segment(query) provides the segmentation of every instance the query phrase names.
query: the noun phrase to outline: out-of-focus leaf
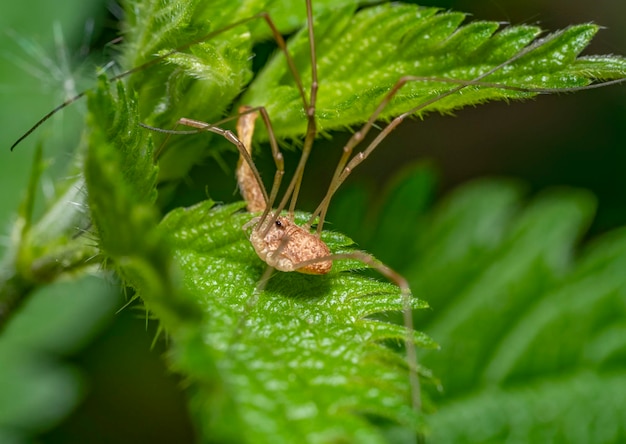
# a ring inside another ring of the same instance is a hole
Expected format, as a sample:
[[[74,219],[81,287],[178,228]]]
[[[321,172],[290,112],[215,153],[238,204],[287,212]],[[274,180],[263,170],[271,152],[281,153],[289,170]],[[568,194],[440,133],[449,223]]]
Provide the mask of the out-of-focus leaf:
[[[120,294],[112,284],[101,277],[86,276],[75,281],[62,282],[44,287],[34,293],[3,331],[0,337],[0,408],[0,436],[6,436],[19,442],[44,431],[70,413],[80,401],[84,393],[83,380],[79,371],[63,360],[63,356],[75,352],[85,345],[110,320],[121,301]]]
[[[484,180],[461,188],[446,199],[432,212],[404,222],[414,227],[416,258],[401,269],[409,278],[414,292],[431,303],[433,311],[417,313],[415,323],[442,345],[440,351],[422,353],[421,361],[440,379],[443,391],[436,394],[438,410],[429,420],[432,442],[501,442],[511,440],[523,442],[620,442],[626,435],[625,369],[626,353],[626,239],[624,229],[612,232],[580,248],[576,245],[589,225],[596,203],[586,191],[559,189],[539,194],[529,203],[522,201],[522,186],[513,182]]]

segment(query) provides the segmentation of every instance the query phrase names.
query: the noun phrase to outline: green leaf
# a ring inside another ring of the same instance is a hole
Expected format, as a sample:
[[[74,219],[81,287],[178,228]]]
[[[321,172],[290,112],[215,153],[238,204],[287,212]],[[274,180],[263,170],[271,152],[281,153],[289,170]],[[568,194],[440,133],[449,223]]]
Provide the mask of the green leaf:
[[[124,279],[137,290],[151,309],[160,309],[161,321],[172,327],[198,317],[194,313],[195,303],[177,288],[176,275],[171,265],[171,253],[157,229],[158,211],[155,205],[157,168],[153,161],[153,147],[151,141],[144,131],[139,130],[136,102],[127,92],[121,83],[117,84],[117,93],[115,97],[109,92],[106,83],[102,80],[98,89],[89,96],[90,141],[85,161],[85,175],[91,214],[103,260],[110,261]]]
[[[626,73],[626,59],[610,56],[577,58],[599,28],[594,25],[573,26],[535,41],[541,30],[532,26],[511,26],[498,31],[500,23],[479,21],[460,26],[465,18],[464,14],[403,4],[385,4],[363,9],[350,18],[347,11],[322,15],[316,23],[319,89],[317,116],[321,130],[329,131],[359,124],[367,120],[384,97],[402,76],[430,77],[470,81],[529,50],[526,54],[483,79],[487,82],[525,88],[568,88],[584,86],[601,79],[623,78]],[[247,104],[266,106],[279,137],[294,137],[303,133],[306,123],[301,101],[283,57],[278,53],[253,82],[240,102]],[[492,100],[529,98],[537,94],[482,86],[470,86],[453,95],[415,111],[416,116],[432,110],[446,113],[459,108]],[[439,95],[456,88],[458,84],[425,79],[406,84],[380,116],[384,120],[408,111]],[[311,81],[311,71],[306,32],[302,31],[290,41],[289,46],[307,89]]]
[[[540,200],[520,216],[502,239],[495,254],[495,260],[482,269],[480,275],[460,292],[453,304],[440,311],[437,321],[430,324],[429,329],[435,336],[449,338],[448,349],[451,354],[469,354],[464,360],[463,373],[447,384],[448,391],[470,386],[484,369],[485,360],[495,352],[485,347],[488,338],[501,337],[511,326],[511,317],[527,309],[530,302],[536,303],[536,296],[557,282],[559,272],[565,269],[571,245],[588,221],[593,209],[593,203],[588,195],[581,193],[568,198],[559,195]],[[479,339],[470,350],[460,339],[476,336],[480,333]],[[443,354],[428,360],[446,359]],[[478,333],[475,322],[480,322],[482,326]],[[444,380],[446,375],[441,375]]]
[[[129,79],[129,86],[140,97],[139,108],[141,121],[159,127],[171,129],[182,116],[209,122],[218,121],[232,107],[233,103],[253,78],[252,63],[254,56],[253,45],[272,38],[270,28],[260,16],[254,17],[262,12],[270,12],[273,22],[281,32],[288,33],[303,25],[306,20],[304,2],[250,0],[245,2],[188,0],[180,1],[130,0],[124,3],[127,15],[122,66],[129,70],[155,60],[156,55],[169,55],[155,66],[135,72]],[[202,138],[188,138],[182,142],[174,138],[168,142],[168,149],[161,174],[163,180],[182,178],[193,165],[206,156],[207,147],[205,134]],[[316,14],[345,5],[355,5],[354,0],[325,0],[315,3]]]
[[[280,138],[302,136],[305,126],[304,112],[293,77],[286,66],[283,53],[279,52],[259,76],[254,76],[252,71],[253,47],[259,41],[271,39],[269,28],[259,14],[266,10],[282,33],[289,33],[306,21],[302,2],[252,0],[241,2],[188,0],[182,1],[128,0],[121,59],[123,69],[134,69],[127,86],[139,96],[139,120],[160,127],[171,129],[182,116],[213,122],[236,110],[232,103],[246,89],[241,103],[266,106]],[[499,27],[499,23],[480,21],[461,26],[465,14],[401,4],[387,4],[364,8],[355,13],[357,2],[345,0],[340,2],[316,1],[314,6],[320,87],[317,116],[322,132],[362,123],[401,76],[433,76],[450,79],[473,79],[515,56],[528,47],[539,34],[539,29],[532,26]],[[624,59],[616,56],[577,56],[598,29],[593,25],[578,25],[548,36],[526,55],[483,80],[511,86],[537,88],[564,88],[585,85],[596,80],[623,78],[626,72]],[[170,141],[169,157],[162,162],[161,180],[179,179],[207,153],[207,137],[185,137]],[[493,99],[526,98],[535,94],[473,85],[454,95],[420,110],[416,114],[430,110],[444,112]],[[383,120],[402,113],[453,88],[455,83],[419,81],[407,84],[381,116]],[[310,55],[304,29],[290,40],[289,49],[307,89],[310,82]],[[225,143],[209,143],[212,150],[223,148]],[[265,132],[261,127],[258,132],[261,139]]]
[[[0,408],[0,436],[4,442],[25,442],[58,422],[76,407],[85,394],[84,382],[81,373],[65,357],[84,347],[87,342],[100,331],[113,315],[121,295],[100,277],[84,276],[76,280],[56,283],[36,290],[2,332],[0,339]]]
[[[472,80],[499,67],[482,81],[520,88],[547,88],[551,90],[578,87],[605,80],[626,77],[626,60],[617,56],[578,56],[598,30],[596,25],[577,25],[538,39],[541,29],[527,25],[503,27],[497,22],[478,21],[463,25],[465,14],[403,4],[384,4],[355,11],[358,3],[347,0],[343,2],[314,2],[319,90],[316,115],[320,131],[326,132],[364,123],[400,78],[406,75],[440,79],[408,82],[381,114],[381,119],[386,120],[415,108],[412,114],[417,116],[432,111],[447,113],[459,108],[492,100],[523,99],[533,97],[536,92],[473,85],[427,106],[422,104],[458,87],[454,80]],[[302,3],[251,1],[245,3],[192,1],[162,2],[132,0],[127,5],[129,17],[123,63],[128,70],[148,61],[155,64],[133,73],[128,84],[138,94],[141,121],[170,130],[182,116],[212,123],[237,112],[237,104],[266,107],[278,139],[301,137],[305,133],[306,119],[300,94],[282,52],[278,51],[257,76],[252,71],[256,42],[272,38],[267,25],[257,14],[267,11],[282,32],[291,32],[306,21]],[[184,178],[190,167],[208,154],[235,147],[222,140],[206,134],[196,137],[170,137],[161,164],[161,180]],[[306,28],[289,39],[288,47],[307,94],[311,81],[311,59]],[[256,139],[267,140],[267,131],[259,124]],[[155,54],[166,58],[158,61]]]
[[[145,237],[136,235],[150,233],[150,226],[156,226],[157,218],[153,204],[156,197],[156,167],[153,162],[153,147],[146,133],[137,130],[138,124],[136,102],[128,96],[122,84],[118,82],[117,97],[113,97],[104,81],[101,81],[100,86],[89,98],[89,107],[90,141],[85,164],[85,170],[91,213],[98,232],[100,245],[110,257],[128,254],[138,250],[145,241]],[[128,225],[119,225],[120,220],[128,221]]]
[[[624,426],[624,400],[626,396],[626,374],[601,374],[582,371],[570,375],[527,382],[519,387],[487,389],[449,402],[431,420],[432,434],[429,438],[434,442],[485,443],[497,443],[513,439],[523,442],[611,443],[623,441],[625,435]]]
[[[615,442],[622,440],[626,433],[625,373],[622,365],[626,356],[625,326],[626,280],[623,270],[626,263],[626,239],[624,229],[611,233],[585,247],[580,254],[575,254],[576,244],[589,223],[594,210],[594,200],[587,192],[564,189],[543,193],[527,204],[521,204],[519,186],[497,181],[483,181],[460,190],[447,200],[418,230],[420,258],[406,268],[415,291],[431,300],[435,311],[420,317],[420,325],[442,345],[442,352],[423,356],[422,361],[440,377],[445,391],[439,395],[439,410],[431,419],[432,439],[441,442],[500,442],[516,437],[522,441]],[[452,367],[449,362],[463,362]]]
[[[413,230],[413,234],[391,244],[380,244],[385,235],[364,239],[369,251],[396,251],[394,262],[401,263],[407,249],[415,251],[414,260],[397,266],[410,280],[414,293],[428,300],[433,310],[416,312],[415,323],[442,345],[437,352],[423,352],[420,359],[439,379],[442,388],[435,393],[437,411],[428,418],[430,442],[501,442],[515,440],[522,442],[621,442],[626,434],[626,373],[622,364],[626,358],[626,274],[626,231],[621,228],[581,247],[577,245],[593,215],[595,201],[588,192],[569,189],[557,189],[542,193],[527,202],[523,200],[523,185],[512,181],[481,180],[460,188],[442,201],[431,211],[420,213],[421,203],[406,199],[406,209],[381,204],[381,211],[369,215],[368,225],[377,231],[389,220],[396,220],[395,230]],[[425,181],[433,172],[421,166],[396,180],[396,189],[402,190],[421,180]]]
[[[206,353],[217,357],[220,374],[234,393],[236,407],[248,432],[243,431],[246,440],[260,442],[289,442],[293,436],[304,436],[313,441],[337,440],[381,442],[381,435],[361,414],[372,415],[415,427],[415,414],[407,403],[408,372],[403,358],[381,344],[383,340],[402,341],[405,335],[402,327],[369,317],[382,312],[401,311],[403,301],[396,286],[349,272],[338,262],[330,275],[312,276],[293,273],[275,273],[261,294],[255,295],[254,290],[266,267],[257,257],[241,228],[251,216],[240,211],[242,204],[214,207],[210,201],[190,208],[174,210],[162,221],[161,230],[169,239],[181,268],[186,290],[197,298],[207,316],[207,322],[203,327]],[[336,233],[324,233],[323,239],[334,252],[344,252],[352,241]],[[422,334],[416,334],[416,343],[422,347],[433,347],[432,342]],[[205,409],[195,413],[203,420],[210,418],[211,412]],[[414,299],[414,308],[424,307],[424,302]],[[300,214],[298,220],[305,222],[308,215]]]

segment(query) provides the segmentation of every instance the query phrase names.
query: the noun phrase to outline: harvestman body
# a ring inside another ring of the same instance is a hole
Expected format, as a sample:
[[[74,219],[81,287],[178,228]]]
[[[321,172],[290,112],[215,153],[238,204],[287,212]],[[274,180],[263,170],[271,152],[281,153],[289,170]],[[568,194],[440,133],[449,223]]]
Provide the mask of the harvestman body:
[[[254,218],[244,226],[244,230],[254,227],[250,235],[250,241],[258,256],[271,267],[280,271],[287,272],[296,271],[308,274],[326,274],[332,269],[332,261],[319,259],[330,257],[331,253],[328,247],[319,237],[312,234],[307,230],[297,225],[290,219],[284,216],[270,217],[266,214],[264,218],[260,216]],[[264,211],[268,208],[264,198],[264,192],[260,183],[256,179],[253,171],[242,155],[240,158],[237,169],[237,179],[241,193],[247,203],[247,208],[250,213]],[[237,123],[237,134],[251,157],[251,147],[255,121],[258,117],[258,111],[242,114]],[[242,107],[241,112],[249,111],[246,107]]]

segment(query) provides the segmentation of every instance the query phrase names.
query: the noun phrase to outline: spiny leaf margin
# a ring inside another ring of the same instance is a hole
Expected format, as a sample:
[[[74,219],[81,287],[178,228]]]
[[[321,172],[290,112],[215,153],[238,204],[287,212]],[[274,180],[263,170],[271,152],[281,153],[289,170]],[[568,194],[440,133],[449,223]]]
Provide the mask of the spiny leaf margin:
[[[460,26],[467,16],[462,13],[395,3],[365,8],[353,15],[353,10],[345,9],[342,13],[321,14],[316,22],[319,90],[317,117],[321,130],[328,131],[353,126],[366,121],[383,98],[401,77],[410,76],[459,80],[471,80],[506,62],[528,48],[535,48],[520,58],[485,78],[485,82],[525,88],[565,89],[585,86],[597,81],[626,77],[626,59],[616,56],[589,56],[577,58],[599,29],[598,25],[586,24],[573,26],[538,39],[542,32],[540,28],[526,25],[502,27],[498,22],[478,21]],[[304,133],[305,119],[298,93],[282,54],[277,54],[254,80],[240,103],[266,106],[279,137],[294,137]],[[536,93],[500,89],[493,87],[472,86],[415,112],[420,116],[429,111],[448,113],[456,109],[493,100],[523,99],[533,97]],[[390,119],[458,86],[457,84],[431,80],[408,82],[381,115],[382,120]],[[306,88],[311,84],[311,72],[306,29],[302,31],[288,42]]]
[[[360,415],[366,413],[416,428],[418,419],[407,403],[408,387],[408,371],[403,357],[391,352],[380,340],[402,341],[406,335],[403,327],[367,317],[372,313],[402,311],[402,298],[396,286],[339,269],[326,276],[310,276],[293,273],[275,273],[261,294],[255,296],[254,289],[267,266],[257,258],[241,228],[251,216],[240,211],[242,203],[213,207],[211,202],[203,202],[193,207],[171,211],[162,221],[161,230],[167,235],[183,274],[184,288],[200,300],[208,318],[205,331],[205,344],[219,357],[217,362],[223,378],[229,383],[245,422],[255,434],[247,439],[289,441],[292,436],[302,436],[315,443],[317,436],[331,436],[351,440],[368,438],[369,442],[383,442],[377,430]],[[349,251],[350,240],[334,232],[322,236],[334,252]],[[433,342],[422,334],[415,334],[416,342],[420,347],[434,347]],[[414,298],[413,308],[424,308],[424,303]],[[306,220],[306,214],[300,214],[298,219]]]
[[[595,199],[588,191],[563,188],[547,190],[526,201],[521,183],[501,180],[480,180],[462,187],[440,203],[437,208],[408,222],[418,234],[414,248],[414,259],[398,269],[410,280],[413,291],[430,296],[434,310],[430,312],[416,312],[416,324],[443,344],[439,353],[423,352],[421,359],[440,379],[445,391],[436,394],[438,409],[429,419],[430,439],[439,442],[501,442],[515,438],[524,441],[621,442],[626,434],[625,374],[623,364],[626,354],[626,279],[623,270],[626,265],[626,231],[622,228],[603,235],[581,246],[576,245],[593,218]],[[380,219],[401,217],[397,210],[392,214],[381,214]],[[460,359],[464,365],[450,367],[449,363]],[[430,173],[418,170],[416,178]]]

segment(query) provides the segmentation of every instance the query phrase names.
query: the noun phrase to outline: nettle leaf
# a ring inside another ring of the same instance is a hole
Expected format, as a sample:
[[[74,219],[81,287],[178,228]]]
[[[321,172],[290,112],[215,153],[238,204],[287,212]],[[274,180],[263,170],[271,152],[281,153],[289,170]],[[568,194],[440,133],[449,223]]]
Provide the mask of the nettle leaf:
[[[99,87],[89,97],[89,113],[90,139],[85,164],[85,173],[89,197],[89,204],[93,220],[96,226],[101,246],[111,256],[127,254],[139,248],[144,239],[135,236],[156,223],[157,215],[152,205],[156,198],[156,180],[157,168],[153,162],[153,146],[148,134],[138,130],[138,116],[135,102],[121,83],[117,82],[117,93],[114,98],[105,81],[101,79]],[[120,225],[118,220],[126,220],[132,223],[126,225]]]
[[[471,80],[528,50],[526,54],[482,80],[522,88],[567,88],[583,86],[598,80],[623,78],[626,73],[626,61],[618,56],[578,56],[598,30],[596,25],[576,25],[536,41],[542,30],[533,26],[515,26],[499,29],[500,23],[480,21],[461,26],[466,14],[395,3],[364,8],[354,14],[357,2],[346,0],[341,2],[315,1],[317,55],[320,89],[317,116],[323,129],[329,130],[361,123],[369,117],[375,107],[401,76],[423,76],[454,80]],[[172,125],[182,116],[214,121],[223,115],[245,87],[247,91],[240,103],[266,106],[274,122],[276,133],[281,137],[303,135],[306,121],[294,80],[280,51],[256,78],[251,69],[254,44],[272,38],[268,27],[259,14],[267,10],[281,32],[289,33],[305,22],[303,3],[256,0],[233,2],[127,0],[127,17],[122,58],[124,68],[134,70],[128,84],[140,97],[140,120],[160,126]],[[474,85],[457,94],[418,111],[435,110],[443,112],[492,99],[532,97],[533,93]],[[387,119],[455,87],[455,83],[436,81],[420,81],[407,84],[381,117]],[[310,56],[305,28],[289,40],[289,49],[307,89],[310,82]]]
[[[594,201],[587,193],[573,190],[557,190],[537,196],[527,207],[520,210],[519,191],[499,183],[488,182],[461,190],[431,222],[455,220],[456,227],[430,239],[422,238],[424,257],[445,256],[441,261],[415,263],[413,280],[427,292],[444,279],[456,283],[433,296],[434,315],[424,320],[423,327],[441,343],[445,352],[438,356],[425,356],[424,360],[438,372],[446,389],[439,411],[432,419],[433,439],[458,442],[486,442],[500,442],[514,436],[525,441],[540,440],[575,442],[620,442],[626,435],[625,371],[626,345],[623,333],[626,326],[626,278],[623,272],[626,261],[626,238],[623,230],[607,234],[584,248],[581,254],[574,255],[575,243],[587,226],[594,210]],[[479,196],[493,205],[483,215],[465,205]],[[447,262],[455,269],[473,270],[455,281],[443,266]],[[452,239],[461,227],[471,242],[453,244]],[[491,236],[485,236],[487,224],[475,221],[477,217],[491,221]],[[461,359],[464,365],[451,367],[448,362]],[[463,267],[470,262],[483,264],[480,268]],[[507,193],[507,199],[490,199]],[[470,228],[470,221],[483,232]],[[445,252],[454,247],[455,256]]]
[[[233,392],[237,409],[246,427],[242,432],[246,440],[257,442],[288,442],[295,436],[307,437],[308,441],[326,442],[336,440],[380,442],[383,438],[362,414],[371,415],[414,427],[417,418],[407,402],[408,372],[404,358],[383,345],[382,340],[402,341],[406,334],[402,327],[371,315],[402,310],[402,299],[396,286],[348,271],[354,264],[343,265],[338,261],[330,275],[314,276],[291,273],[274,273],[264,291],[257,295],[254,290],[266,267],[256,255],[241,227],[252,217],[241,211],[242,203],[212,208],[213,202],[205,202],[191,208],[179,209],[168,214],[161,224],[162,231],[169,240],[182,271],[185,289],[199,300],[208,319],[203,329],[207,353],[216,357],[221,376]],[[334,253],[349,251],[350,240],[339,233],[325,232],[322,237]],[[419,347],[434,347],[433,343],[421,333],[415,333],[415,340]],[[195,414],[208,420],[212,411],[204,408]],[[413,308],[422,308],[426,304],[414,298]],[[299,213],[297,220],[304,223],[309,215]]]
[[[433,311],[416,313],[415,323],[442,345],[440,351],[422,353],[421,359],[440,379],[443,391],[433,394],[437,399],[438,411],[428,419],[432,442],[500,442],[515,439],[525,442],[621,442],[626,434],[626,373],[622,364],[626,358],[626,274],[626,232],[622,229],[606,234],[581,248],[576,245],[592,218],[596,202],[588,192],[563,188],[545,192],[523,203],[523,186],[511,181],[483,180],[463,187],[441,202],[433,212],[419,212],[420,203],[408,201],[410,218],[401,224],[414,229],[414,245],[415,259],[399,268],[410,280],[414,293],[428,298]],[[429,180],[430,171],[419,168],[396,187],[402,188],[420,180]],[[375,236],[367,241],[374,252],[379,241]],[[379,216],[381,222],[404,212]]]
[[[254,0],[244,2],[189,0],[129,0],[124,2],[126,17],[121,65],[125,69],[130,70],[147,63],[151,66],[138,70],[129,78],[128,85],[140,96],[139,109],[141,121],[163,128],[173,128],[180,117],[188,117],[214,123],[231,110],[233,103],[253,78],[252,63],[254,58],[253,45],[272,38],[271,30],[259,13],[268,12],[280,32],[291,33],[306,23],[305,2]],[[191,167],[206,155],[207,146],[206,138],[189,139],[183,142],[175,138],[170,140],[161,174],[162,180],[181,179]],[[316,14],[345,5],[355,5],[354,0],[324,0],[315,3]],[[165,60],[158,60],[156,56],[166,56]]]
[[[355,13],[359,3],[347,0],[343,2],[314,2],[319,91],[316,115],[321,132],[363,124],[401,76],[416,76],[440,79],[410,82],[403,87],[380,117],[385,120],[415,108],[459,86],[454,80],[472,80],[507,62],[511,62],[481,80],[519,88],[563,89],[626,76],[626,60],[617,56],[578,56],[598,30],[596,24],[577,25],[538,39],[542,31],[534,26],[502,26],[496,22],[476,21],[463,26],[466,14],[395,3],[363,8]],[[305,24],[304,2],[275,2],[256,0],[245,2],[209,2],[197,0],[170,2],[133,0],[127,3],[128,17],[123,60],[126,70],[148,61],[155,64],[133,73],[128,83],[140,98],[140,120],[160,128],[173,128],[181,116],[212,123],[237,113],[237,104],[267,107],[277,138],[299,138],[305,133],[306,121],[300,94],[282,51],[278,51],[257,76],[251,71],[256,55],[256,43],[273,40],[267,24],[256,15],[266,10],[283,33],[291,32]],[[161,170],[162,180],[179,179],[208,152],[234,148],[223,140],[206,136],[195,138],[170,138]],[[459,108],[492,100],[532,98],[537,93],[474,85],[414,111],[415,116],[431,111],[447,113]],[[288,47],[307,93],[311,82],[311,59],[305,26],[288,41]],[[258,125],[257,140],[268,139],[263,125]],[[155,55],[166,56],[160,61]]]
[[[187,322],[197,321],[199,317],[195,312],[193,299],[178,288],[177,278],[172,265],[171,253],[157,229],[159,213],[155,205],[157,168],[153,160],[153,146],[149,135],[139,127],[136,100],[121,83],[117,82],[117,94],[113,95],[108,89],[105,81],[101,80],[99,87],[88,96],[90,133],[84,168],[89,205],[97,241],[105,263],[110,262],[122,279],[135,288],[150,308],[159,312],[160,320],[172,329],[179,328]]]
[[[141,65],[163,50],[172,49],[201,40],[221,44],[229,41],[232,35],[220,33],[222,29],[241,21],[245,22],[236,33],[247,34],[256,42],[271,38],[271,31],[262,18],[252,18],[260,13],[270,11],[273,22],[282,33],[291,33],[306,22],[305,2],[294,2],[282,0],[248,0],[244,2],[234,2],[226,0],[218,0],[210,2],[199,0],[125,0],[124,5],[126,14],[125,18],[124,65],[131,68]],[[320,0],[315,2],[316,14],[347,5],[356,5],[355,0]],[[202,37],[211,35],[210,39]]]
[[[237,13],[238,2],[210,2],[193,0],[181,1],[140,1],[130,0],[124,3],[127,15],[124,50],[122,61],[123,69],[132,69],[147,63],[158,61],[154,66],[139,70],[128,79],[128,85],[141,99],[138,106],[140,120],[158,127],[172,128],[180,117],[191,117],[207,121],[216,121],[222,116],[252,77],[250,57],[253,43],[249,27],[243,24],[223,33],[219,32],[220,28],[249,16]],[[162,163],[161,180],[179,179],[185,175],[192,166],[205,156],[207,141],[196,139],[182,141],[172,137]],[[195,42],[213,31],[217,31],[213,38],[199,42],[186,51],[177,51],[172,54],[173,49]],[[171,54],[164,60],[158,60],[157,55]]]
[[[340,129],[361,123],[368,119],[378,104],[402,76],[430,77],[457,80],[473,80],[528,50],[526,54],[483,79],[487,82],[525,88],[568,88],[585,86],[597,80],[623,78],[626,73],[626,59],[612,56],[577,57],[598,30],[598,26],[589,24],[574,26],[536,40],[542,31],[535,26],[511,26],[500,30],[500,23],[479,21],[460,26],[467,16],[461,13],[394,3],[363,9],[352,16],[353,10],[323,14],[318,18],[316,36],[319,88],[317,115],[320,127],[324,130]],[[278,53],[253,82],[240,103],[266,106],[280,137],[292,137],[302,134],[306,123],[299,95],[283,57]],[[465,106],[492,100],[532,98],[533,93],[482,86],[470,86],[456,94],[417,110],[416,116],[432,110],[446,113]],[[426,79],[406,84],[380,116],[384,120],[403,113],[455,88],[458,84]],[[312,81],[306,29],[291,40],[289,46],[306,88]]]

